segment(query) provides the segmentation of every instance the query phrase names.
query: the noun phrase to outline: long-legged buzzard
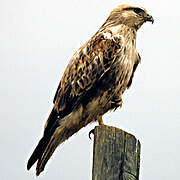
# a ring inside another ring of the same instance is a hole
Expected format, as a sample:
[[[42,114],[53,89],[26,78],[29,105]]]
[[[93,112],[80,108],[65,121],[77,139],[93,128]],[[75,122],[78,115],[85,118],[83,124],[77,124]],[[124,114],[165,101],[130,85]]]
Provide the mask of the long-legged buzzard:
[[[46,164],[58,145],[65,141],[71,136],[89,123],[97,120],[100,125],[103,124],[102,117],[107,111],[121,107],[122,103],[122,96],[125,90],[129,88],[131,85],[134,73],[140,61],[140,56],[136,49],[136,36],[137,30],[141,27],[144,22],[149,21],[153,23],[153,19],[144,8],[130,5],[120,5],[112,11],[107,19],[94,36],[77,50],[71,59],[62,77],[53,101],[54,105],[45,125],[44,133],[42,138],[39,142],[28,162],[27,169],[29,170],[37,160],[36,175],[38,175],[43,171]]]

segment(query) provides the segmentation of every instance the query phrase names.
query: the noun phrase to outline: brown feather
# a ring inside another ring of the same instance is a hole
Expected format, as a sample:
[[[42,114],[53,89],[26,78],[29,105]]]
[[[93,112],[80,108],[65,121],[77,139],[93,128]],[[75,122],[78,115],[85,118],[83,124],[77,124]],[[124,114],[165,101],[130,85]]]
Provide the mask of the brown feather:
[[[86,43],[78,49],[71,59],[61,79],[53,101],[54,105],[53,109],[45,125],[44,135],[30,159],[28,163],[28,169],[38,160],[36,171],[37,176],[43,171],[46,164],[50,157],[51,157],[57,146],[91,122],[96,121],[100,115],[101,116],[111,109],[115,109],[122,106],[122,96],[125,90],[130,87],[136,68],[140,61],[140,57],[136,49],[136,33],[137,31],[145,21],[145,20],[133,11],[133,9],[138,7],[127,5],[122,5],[114,9],[106,21],[92,38]],[[143,13],[146,14],[146,12],[143,8]],[[153,21],[152,17],[148,19]]]

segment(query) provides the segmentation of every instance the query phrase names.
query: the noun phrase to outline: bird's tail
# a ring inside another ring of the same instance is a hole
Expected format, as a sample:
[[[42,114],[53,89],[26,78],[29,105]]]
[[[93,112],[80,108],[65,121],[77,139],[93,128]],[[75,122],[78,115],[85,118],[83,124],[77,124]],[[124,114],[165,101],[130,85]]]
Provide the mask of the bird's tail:
[[[54,130],[55,132],[55,127],[53,122],[56,122],[57,116],[58,116],[56,111],[52,110],[48,118],[43,137],[41,139],[35,149],[28,161],[27,166],[28,171],[38,159],[39,160],[43,154],[51,138],[51,136],[53,133]]]
[[[28,169],[38,160],[37,166],[36,169],[36,174],[37,176],[43,171],[45,166],[48,161],[59,144],[60,144],[66,140],[84,126],[86,124],[79,122],[80,117],[77,115],[73,113],[70,113],[70,114],[66,116],[58,121],[58,125],[56,125],[56,129],[55,129],[48,142],[46,142],[45,141],[41,139],[38,145],[30,159],[28,163]],[[43,142],[45,142],[45,147],[44,146],[42,150],[41,148],[41,144],[42,146]],[[42,144],[41,142],[42,140]]]

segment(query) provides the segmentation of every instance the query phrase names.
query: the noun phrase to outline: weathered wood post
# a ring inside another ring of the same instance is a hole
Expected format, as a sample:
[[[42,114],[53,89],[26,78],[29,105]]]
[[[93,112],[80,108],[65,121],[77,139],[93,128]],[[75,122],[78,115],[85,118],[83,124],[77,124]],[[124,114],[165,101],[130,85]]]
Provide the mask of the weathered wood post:
[[[94,144],[93,161],[93,165],[92,180],[137,180],[139,179],[140,157],[140,142],[132,135],[120,129],[113,127],[103,125],[95,127],[94,136]]]

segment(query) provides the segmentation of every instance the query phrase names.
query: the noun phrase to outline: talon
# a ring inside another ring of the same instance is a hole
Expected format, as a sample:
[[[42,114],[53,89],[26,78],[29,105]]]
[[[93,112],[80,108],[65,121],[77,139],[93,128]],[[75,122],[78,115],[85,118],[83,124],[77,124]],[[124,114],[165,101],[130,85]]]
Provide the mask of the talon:
[[[92,129],[89,133],[89,139],[93,140],[91,138],[91,134],[95,135],[94,134],[94,129]]]

